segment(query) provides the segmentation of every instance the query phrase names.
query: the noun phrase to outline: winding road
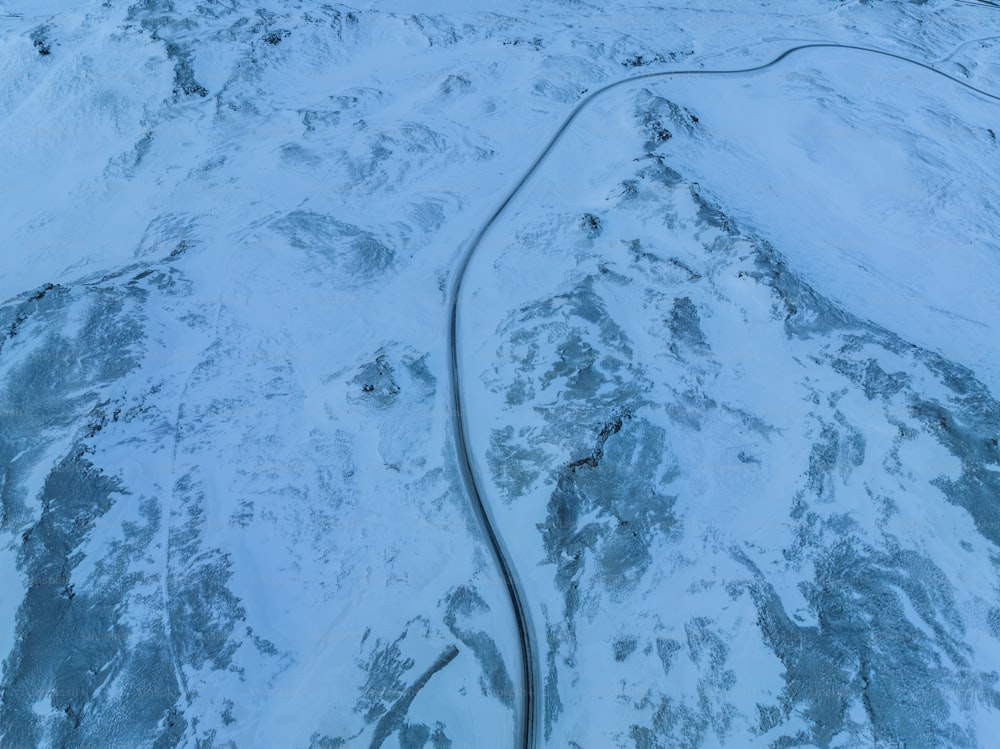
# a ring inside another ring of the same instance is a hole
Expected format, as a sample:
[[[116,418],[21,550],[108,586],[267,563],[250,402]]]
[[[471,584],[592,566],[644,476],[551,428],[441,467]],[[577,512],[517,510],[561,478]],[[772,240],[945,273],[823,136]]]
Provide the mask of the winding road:
[[[816,41],[791,47],[769,61],[753,67],[717,70],[691,69],[644,73],[615,81],[590,93],[577,104],[550,138],[545,147],[498,206],[482,225],[463,253],[456,268],[448,300],[449,312],[449,346],[450,352],[449,385],[451,397],[451,412],[457,462],[471,503],[486,536],[499,570],[504,580],[515,618],[521,652],[522,700],[519,731],[514,746],[520,749],[535,749],[539,744],[541,734],[539,701],[543,691],[535,634],[523,587],[482,491],[470,453],[466,420],[462,405],[458,343],[459,301],[466,272],[472,257],[486,235],[544,162],[562,136],[579,115],[592,101],[611,90],[644,80],[682,76],[739,75],[759,72],[775,66],[793,54],[815,49],[843,49],[895,59],[919,67],[948,79],[979,95],[1000,102],[1000,96],[984,91],[929,64],[887,51],[862,46]]]

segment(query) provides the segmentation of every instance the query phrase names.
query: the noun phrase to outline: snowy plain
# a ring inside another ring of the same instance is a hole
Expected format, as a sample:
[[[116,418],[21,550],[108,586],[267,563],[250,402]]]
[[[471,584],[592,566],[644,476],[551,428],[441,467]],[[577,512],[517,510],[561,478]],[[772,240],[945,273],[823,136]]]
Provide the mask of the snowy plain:
[[[986,3],[821,1],[670,5],[551,2],[487,8],[451,2],[335,4],[223,1],[22,3],[0,0],[0,254],[0,649],[3,659],[0,746],[135,747],[511,747],[522,712],[520,657],[510,601],[457,470],[450,418],[448,291],[467,245],[587,92],[636,73],[753,68],[804,42],[870,46],[921,61],[986,91],[1000,90],[1000,11]],[[541,659],[540,747],[990,747],[1000,732],[1000,506],[998,326],[1000,105],[928,70],[855,50],[806,49],[759,73],[643,80],[608,91],[578,116],[476,249],[461,288],[458,341],[470,456],[524,587]]]

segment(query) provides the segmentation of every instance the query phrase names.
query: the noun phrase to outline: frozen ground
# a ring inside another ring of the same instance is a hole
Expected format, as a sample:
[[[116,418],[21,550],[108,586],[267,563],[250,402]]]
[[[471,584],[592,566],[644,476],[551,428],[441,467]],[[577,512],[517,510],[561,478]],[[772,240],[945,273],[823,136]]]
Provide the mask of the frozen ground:
[[[586,92],[638,72],[752,67],[806,41],[868,45],[917,59],[985,90],[1000,89],[1000,13],[986,3],[806,2],[683,7],[556,2],[489,9],[455,3],[336,5],[192,1],[25,3],[0,1],[0,227],[0,524],[0,743],[5,747],[510,747],[522,713],[519,645],[509,599],[459,476],[449,412],[448,290],[465,247]],[[609,91],[581,115],[475,251],[459,300],[461,383],[472,459],[532,611],[542,682],[540,747],[988,747],[1000,729],[1000,594],[997,589],[1000,410],[996,358],[1000,106],[928,71],[861,52],[806,50],[759,74],[650,80]]]

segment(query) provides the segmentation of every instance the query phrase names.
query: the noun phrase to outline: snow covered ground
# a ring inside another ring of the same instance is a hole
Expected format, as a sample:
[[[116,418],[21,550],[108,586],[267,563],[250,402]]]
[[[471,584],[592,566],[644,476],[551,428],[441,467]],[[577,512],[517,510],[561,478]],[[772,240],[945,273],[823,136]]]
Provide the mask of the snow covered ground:
[[[521,719],[520,654],[509,598],[459,476],[449,412],[448,291],[466,246],[588,91],[637,73],[750,68],[810,41],[866,45],[915,59],[979,88],[1000,93],[1000,11],[984,2],[805,1],[694,6],[553,2],[486,8],[452,2],[335,4],[225,0],[41,3],[0,0],[0,502],[0,745],[7,747],[510,747]],[[1000,504],[1000,372],[996,357],[1000,271],[1000,104],[921,67],[862,51],[803,49],[760,73],[652,78],[610,90],[584,109],[475,251],[459,299],[461,383],[472,458],[531,608],[541,659],[541,747],[989,747],[1000,732]]]

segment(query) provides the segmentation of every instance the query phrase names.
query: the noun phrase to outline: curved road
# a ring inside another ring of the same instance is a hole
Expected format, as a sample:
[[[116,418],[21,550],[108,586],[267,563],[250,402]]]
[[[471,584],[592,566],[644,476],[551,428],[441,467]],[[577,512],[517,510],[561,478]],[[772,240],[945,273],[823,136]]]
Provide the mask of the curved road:
[[[633,76],[610,83],[590,93],[575,106],[538,156],[482,226],[466,248],[457,266],[448,301],[450,309],[449,338],[450,357],[449,378],[452,406],[452,418],[458,465],[474,510],[486,535],[509,596],[516,622],[522,658],[522,688],[523,700],[519,733],[514,746],[523,749],[535,749],[539,743],[540,697],[543,692],[538,654],[530,612],[526,604],[523,589],[502,538],[498,533],[490,509],[483,496],[470,455],[465,418],[462,405],[457,337],[458,332],[459,300],[465,275],[472,257],[484,237],[543,163],[561,137],[581,112],[596,98],[613,89],[642,80],[680,76],[736,75],[758,72],[776,65],[791,55],[809,49],[846,49],[896,59],[919,67],[948,79],[976,93],[999,102],[1000,96],[989,93],[927,64],[895,53],[861,46],[835,43],[807,43],[790,48],[766,63],[742,69],[704,70],[699,69],[652,72]]]

